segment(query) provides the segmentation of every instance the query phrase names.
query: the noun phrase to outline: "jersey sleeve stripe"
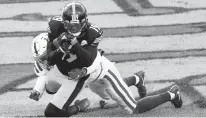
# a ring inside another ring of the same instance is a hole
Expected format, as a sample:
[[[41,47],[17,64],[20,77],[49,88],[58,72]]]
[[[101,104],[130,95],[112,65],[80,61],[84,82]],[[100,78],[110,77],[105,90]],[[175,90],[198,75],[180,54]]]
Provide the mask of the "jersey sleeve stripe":
[[[96,32],[99,32],[98,28],[94,27],[93,28],[92,24],[90,28],[94,29]]]
[[[103,31],[102,33],[102,30],[101,30],[97,27],[93,25],[92,25],[89,27],[93,29],[101,35],[102,35]]]
[[[39,72],[35,65],[34,64],[34,69],[35,73],[39,73]]]
[[[38,62],[35,61],[35,66],[37,70],[42,71],[43,71],[42,67],[40,66]]]
[[[96,38],[93,43],[99,43],[102,39],[102,37],[98,37],[100,38]]]

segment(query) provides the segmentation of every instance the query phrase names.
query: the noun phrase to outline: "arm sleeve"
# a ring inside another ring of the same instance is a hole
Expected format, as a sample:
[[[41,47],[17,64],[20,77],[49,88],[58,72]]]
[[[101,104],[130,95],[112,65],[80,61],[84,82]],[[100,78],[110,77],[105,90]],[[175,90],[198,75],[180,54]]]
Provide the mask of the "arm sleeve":
[[[34,61],[34,71],[37,76],[42,76],[47,74],[48,72],[48,70],[47,70],[41,66],[39,62],[38,61]]]
[[[52,17],[48,23],[48,28],[47,29],[48,35],[50,40],[52,41],[56,38],[59,37],[60,34],[64,32],[64,27],[62,23],[62,18],[57,16],[53,16],[55,17]]]
[[[96,68],[100,65],[101,61],[101,56],[99,50],[97,54],[97,55],[91,66],[87,67],[86,66],[87,71],[86,75],[90,74],[94,72],[95,72]]]
[[[38,91],[39,93],[40,91],[40,99],[43,94],[45,90],[47,81],[47,77],[45,76],[41,76],[39,77],[38,77],[35,85],[33,89],[34,90]]]
[[[73,44],[71,51],[75,53],[73,54],[76,54],[77,58],[79,59],[81,64],[82,64],[83,67],[87,67],[91,65],[97,54],[97,47],[91,46],[93,45],[88,45],[82,46],[78,43],[77,42],[74,46]]]
[[[79,80],[77,83],[76,87],[75,88],[67,101],[63,107],[64,109],[68,108],[77,96],[83,89],[86,85],[86,81],[89,77],[89,75],[88,75],[84,77],[83,77],[80,79]]]

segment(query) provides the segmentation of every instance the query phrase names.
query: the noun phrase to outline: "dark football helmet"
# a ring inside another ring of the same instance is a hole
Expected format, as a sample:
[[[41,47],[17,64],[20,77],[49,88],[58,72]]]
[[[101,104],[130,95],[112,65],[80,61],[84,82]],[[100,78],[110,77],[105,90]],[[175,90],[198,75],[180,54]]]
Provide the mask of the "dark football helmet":
[[[62,16],[65,30],[70,34],[77,37],[86,29],[88,21],[87,17],[87,13],[86,9],[81,3],[77,2],[74,2],[70,3],[65,6],[63,10],[63,14]]]

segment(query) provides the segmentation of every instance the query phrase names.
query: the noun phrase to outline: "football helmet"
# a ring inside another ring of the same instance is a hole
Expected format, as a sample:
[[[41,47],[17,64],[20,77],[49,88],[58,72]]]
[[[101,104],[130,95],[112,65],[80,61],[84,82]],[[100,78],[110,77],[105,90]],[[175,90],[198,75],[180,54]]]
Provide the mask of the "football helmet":
[[[32,44],[32,53],[35,61],[36,61],[40,64],[41,68],[48,70],[50,69],[50,66],[48,65],[47,56],[47,48],[49,40],[48,35],[48,33],[42,33],[40,34],[33,39]]]
[[[81,3],[77,2],[73,2],[68,4],[63,8],[63,15],[62,15],[65,31],[66,29],[67,33],[71,34],[71,35],[76,37],[80,36],[81,33],[86,29],[88,22],[87,15],[87,11],[86,9]]]

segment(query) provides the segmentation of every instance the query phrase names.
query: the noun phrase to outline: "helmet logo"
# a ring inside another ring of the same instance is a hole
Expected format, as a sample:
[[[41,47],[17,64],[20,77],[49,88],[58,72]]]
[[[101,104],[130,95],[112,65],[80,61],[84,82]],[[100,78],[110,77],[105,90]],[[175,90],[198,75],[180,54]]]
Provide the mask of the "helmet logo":
[[[38,53],[38,52],[36,48],[36,41],[34,44],[34,50],[37,55]]]
[[[79,18],[78,14],[72,14],[72,20],[74,20],[74,21],[79,19]]]

